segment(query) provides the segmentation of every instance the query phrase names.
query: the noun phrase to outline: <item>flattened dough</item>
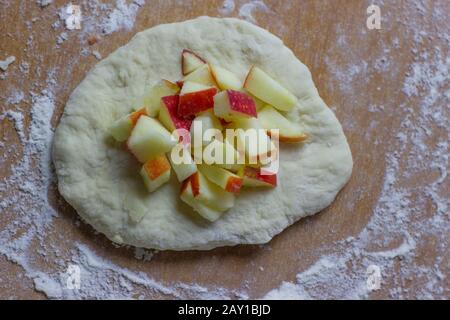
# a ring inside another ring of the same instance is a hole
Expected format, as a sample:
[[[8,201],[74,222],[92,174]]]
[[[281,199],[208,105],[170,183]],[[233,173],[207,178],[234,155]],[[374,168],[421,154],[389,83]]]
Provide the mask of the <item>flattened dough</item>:
[[[316,213],[329,205],[350,177],[352,169],[352,156],[341,126],[333,113],[320,98],[309,71],[279,39],[267,31],[249,23],[236,19],[200,18],[179,23],[161,25],[139,33],[128,43],[97,64],[71,95],[55,134],[53,156],[61,194],[77,211],[82,218],[113,241],[148,248],[180,250],[204,250],[227,245],[265,243],[300,218]],[[256,65],[278,80],[299,98],[297,109],[289,113],[290,118],[301,125],[311,138],[304,145],[281,146],[281,162],[278,187],[272,190],[244,191],[237,197],[235,207],[214,223],[209,223],[196,216],[179,198],[180,185],[172,173],[171,182],[152,194],[148,194],[139,175],[139,166],[128,153],[113,143],[107,129],[114,120],[129,112],[134,99],[162,78],[173,80],[181,79],[180,54],[185,47],[199,54],[210,62],[227,68],[243,79],[251,65]]]

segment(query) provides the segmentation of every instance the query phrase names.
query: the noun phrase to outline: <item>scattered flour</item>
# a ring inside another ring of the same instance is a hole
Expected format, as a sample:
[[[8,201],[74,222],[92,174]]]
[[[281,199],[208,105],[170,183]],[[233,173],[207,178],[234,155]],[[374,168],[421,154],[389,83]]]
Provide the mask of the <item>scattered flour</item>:
[[[103,27],[103,34],[110,34],[119,30],[122,29],[129,31],[133,28],[138,9],[146,2],[143,0],[138,1],[136,0],[131,3],[128,6],[126,0],[116,0],[116,7],[108,16],[102,23]]]
[[[54,1],[52,0],[36,0],[37,4],[42,7],[45,7],[49,5]]]
[[[96,50],[93,50],[92,53],[95,57],[96,59],[101,60],[102,58],[101,54]]]
[[[11,121],[14,122],[14,126],[17,133],[22,143],[23,142],[25,141],[24,126],[24,118],[23,113],[16,111],[11,110],[7,110],[1,115],[0,116],[0,121],[4,120],[6,118]]]
[[[59,46],[61,44],[68,39],[68,33],[66,32],[62,32],[59,36],[58,34],[56,41]]]
[[[6,102],[9,104],[15,105],[18,104],[23,101],[25,97],[23,91],[19,90],[15,90],[7,99]]]
[[[379,105],[375,102],[368,106],[360,105],[359,108],[367,108],[369,117],[385,119],[393,113],[402,115],[402,121],[391,125],[391,134],[397,138],[377,160],[385,161],[386,165],[381,193],[366,227],[357,235],[317,249],[317,261],[304,270],[298,270],[295,281],[282,283],[263,297],[271,299],[371,298],[378,293],[368,290],[366,269],[374,264],[381,269],[382,287],[388,280],[390,289],[383,298],[421,298],[450,297],[448,254],[450,228],[448,182],[448,173],[450,101],[449,74],[450,62],[448,48],[426,46],[427,38],[434,36],[432,31],[412,34],[415,61],[403,78],[403,103]],[[56,97],[63,88],[51,71],[45,89],[27,94],[16,88],[5,100],[6,104],[15,107],[0,114],[0,120],[7,119],[13,123],[21,142],[22,151],[15,151],[18,159],[11,166],[11,174],[0,181],[0,213],[7,221],[0,231],[0,254],[19,265],[36,290],[52,298],[144,298],[153,297],[148,292],[173,298],[216,299],[249,299],[247,291],[251,283],[237,290],[198,284],[174,283],[164,284],[145,273],[124,268],[115,263],[108,257],[101,257],[84,243],[70,243],[68,252],[61,250],[58,241],[64,242],[64,236],[50,243],[45,235],[58,232],[53,225],[58,214],[49,200],[49,190],[55,183],[50,154],[53,135],[52,121]],[[355,89],[371,87],[367,79],[373,71],[387,77],[398,74],[394,63],[389,64],[392,53],[382,48],[374,61],[361,61],[356,53],[350,52],[346,37],[341,36],[339,45],[348,59],[341,63],[328,59],[326,65],[337,86],[330,88],[353,100]],[[80,44],[89,35],[100,33],[108,34],[120,30],[130,30],[134,23],[137,12],[143,1],[116,1],[114,6],[94,0],[82,3],[89,9],[83,13],[83,30],[79,34]],[[270,11],[263,1],[251,1],[240,6],[239,16],[254,23],[253,10]],[[423,242],[428,239],[435,241],[436,258],[427,266],[417,264],[416,255],[423,255]],[[80,267],[81,285],[79,290],[66,289],[67,269],[72,263]],[[366,130],[370,133],[358,141],[376,144],[377,139],[368,141],[384,126],[383,122],[374,120]],[[134,248],[134,256],[142,263],[152,263],[156,251]],[[230,15],[235,9],[234,1],[225,1],[220,14]],[[428,177],[419,186],[408,183],[410,176],[424,174]],[[347,116],[343,120],[345,130],[356,130],[361,127]],[[434,8],[433,17],[438,21],[446,18],[437,4]],[[430,10],[420,1],[415,4],[419,15]],[[25,78],[30,66],[18,69],[17,75]],[[404,284],[413,280],[416,286],[413,294]],[[36,254],[49,263],[46,267],[36,261]],[[24,112],[27,101],[32,101],[28,112]],[[2,152],[9,141],[0,141]],[[399,39],[394,39],[392,46],[398,47]],[[61,24],[54,23],[54,29],[62,28]],[[352,107],[347,107],[346,112],[351,115]],[[411,25],[416,21],[411,13]],[[254,266],[266,274],[263,267]],[[386,15],[385,20],[395,19]],[[447,34],[446,43],[450,43]]]
[[[250,22],[255,23],[257,22],[253,16],[253,12],[256,10],[259,10],[263,12],[270,12],[270,10],[264,2],[260,0],[254,0],[249,2],[242,5],[239,10],[239,17],[240,17]]]
[[[331,247],[324,250],[320,259],[308,269],[298,274],[296,282],[283,282],[280,286],[266,294],[265,299],[291,299],[368,298],[373,293],[366,284],[367,276],[365,272],[370,265],[378,266],[381,271],[381,289],[384,281],[389,281],[392,288],[388,293],[388,298],[401,299],[430,299],[450,296],[448,254],[450,227],[449,203],[450,199],[448,185],[450,118],[450,67],[449,48],[427,47],[425,42],[432,36],[424,31],[414,35],[413,49],[416,60],[405,75],[403,84],[404,103],[397,105],[393,103],[381,106],[375,104],[368,106],[368,111],[389,117],[388,112],[405,115],[403,121],[397,125],[391,125],[392,133],[398,138],[396,143],[389,145],[385,156],[386,168],[383,187],[378,202],[366,227],[356,237],[337,242]],[[383,49],[381,58],[375,59],[372,66],[370,62],[362,61],[350,51],[346,51],[346,56],[352,60],[351,64],[343,67],[333,61],[326,61],[330,71],[340,85],[339,89],[344,96],[352,97],[352,90],[359,86],[370,87],[367,76],[370,70],[385,75],[387,71],[384,61],[388,61],[389,50]],[[431,238],[436,244],[434,250],[436,255],[434,267],[423,267],[417,264],[416,255],[420,254],[425,241]],[[411,184],[407,179],[412,175],[423,175],[428,178],[418,186]],[[415,286],[414,294],[404,287],[406,282],[413,282]],[[382,127],[374,120],[371,125],[373,132]],[[346,48],[345,39],[341,38],[340,47]],[[450,39],[447,34],[446,43],[450,43]],[[434,170],[436,175],[429,176]],[[421,7],[421,1],[415,4]],[[416,29],[412,24],[410,30]],[[392,74],[397,74],[394,68]],[[343,125],[348,130],[350,126]],[[430,212],[428,217],[424,212]]]
[[[235,9],[235,5],[234,0],[225,0],[222,5],[218,10],[221,15],[230,15]]]
[[[10,64],[12,64],[16,59],[16,57],[14,56],[9,56],[4,60],[0,60],[0,69],[4,71],[8,71],[7,70]]]
[[[145,4],[145,0],[136,0],[132,1],[120,0],[116,0],[114,4],[104,3],[98,0],[90,0],[92,1],[85,2],[80,6],[82,19],[80,36],[89,36],[98,33],[102,33],[105,35],[109,35],[115,32],[122,30],[130,31],[133,27],[139,9]],[[70,10],[70,4],[60,8],[58,12],[59,18],[64,24],[67,29],[72,30],[69,22],[71,8]],[[55,29],[59,28],[61,24],[58,20],[53,25],[54,30]]]

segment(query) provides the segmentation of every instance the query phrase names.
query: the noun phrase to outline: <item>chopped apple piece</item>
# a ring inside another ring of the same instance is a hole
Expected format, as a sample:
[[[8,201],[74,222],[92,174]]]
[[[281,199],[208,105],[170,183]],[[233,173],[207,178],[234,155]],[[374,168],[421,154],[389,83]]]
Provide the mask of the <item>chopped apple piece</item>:
[[[165,155],[163,154],[149,160],[143,165],[140,173],[149,192],[152,192],[159,188],[160,186],[169,181],[170,177],[170,172],[171,167]]]
[[[196,172],[197,172],[197,166],[195,162],[192,158],[191,154],[188,147],[180,143],[172,149],[171,154],[170,152],[169,159],[171,164],[176,174],[179,181],[182,182]]]
[[[221,132],[223,128],[220,121],[214,114],[211,109],[201,113],[196,117],[192,123],[190,132],[192,141],[195,141],[196,144],[202,142],[202,145],[206,145],[212,141],[206,138],[204,134],[207,130],[214,129],[218,131],[216,132]]]
[[[239,171],[238,174],[243,180],[243,186],[254,187],[276,187],[277,183],[277,174],[262,174],[262,169],[258,168],[254,168],[246,166]]]
[[[177,84],[167,80],[162,80],[155,85],[146,93],[142,96],[138,98],[134,104],[134,110],[145,108],[148,116],[155,117],[157,116],[159,111],[161,98],[165,96],[169,96],[177,94],[180,90],[180,88]]]
[[[114,122],[108,129],[110,133],[114,138],[116,140],[120,142],[126,141],[131,133],[132,129],[133,129],[131,120],[128,115],[127,115],[115,121]]]
[[[276,151],[276,147],[269,137],[263,129],[259,119],[255,118],[250,118],[246,119],[235,120],[231,126],[235,129],[243,129],[241,130],[236,130],[235,133],[237,140],[237,149],[240,151],[244,150],[247,157],[247,162],[253,165],[258,164],[262,158],[269,158],[272,153]]]
[[[271,130],[275,129],[279,129],[278,139],[282,142],[300,142],[306,140],[307,136],[300,128],[290,121],[280,113],[270,106],[267,106],[259,112],[258,117],[263,128],[267,130],[270,137],[272,134]]]
[[[245,157],[238,152],[230,142],[226,138],[222,141],[215,139],[210,143],[203,149],[194,149],[194,158],[197,163],[203,163],[209,165],[213,164],[222,168],[236,172],[245,164]]]
[[[217,220],[222,216],[223,212],[218,211],[211,208],[205,205],[195,198],[193,193],[190,179],[188,179],[183,182],[181,189],[180,196],[181,200],[190,206],[201,216],[209,221],[213,222]]]
[[[247,94],[254,100],[256,108],[259,117],[259,111],[263,109],[266,105],[267,104],[255,96],[246,91]]]
[[[184,82],[181,90],[180,95],[184,95],[190,93],[207,90],[208,89],[215,88],[211,86],[202,85],[204,84],[196,83],[191,81],[187,81],[185,82]]]
[[[215,81],[221,90],[228,90],[226,89],[238,90],[242,89],[242,81],[235,75],[231,72],[221,67],[214,65],[210,65],[210,67],[211,73]]]
[[[136,124],[140,116],[146,115],[145,109],[140,109],[117,120],[112,124],[109,130],[111,134],[117,141],[122,142],[126,140],[130,135],[133,128]]]
[[[280,110],[285,111],[291,111],[297,103],[297,98],[285,88],[263,71],[257,67],[252,67],[249,72],[245,81],[244,86],[245,89],[258,98]]]
[[[184,83],[188,81],[190,81],[208,86],[217,86],[217,85],[211,73],[210,68],[208,64],[205,64],[200,67],[191,73],[184,77],[181,81]]]
[[[227,191],[233,193],[237,193],[241,189],[242,183],[242,178],[239,176],[229,171],[219,167],[215,166],[210,166],[203,164],[198,166],[199,171],[210,181]]]
[[[180,97],[178,108],[178,114],[180,117],[187,118],[192,117],[206,110],[213,108],[214,104],[214,97],[217,93],[217,89],[213,87],[208,87],[203,85],[190,82],[185,82]]]
[[[147,115],[146,111],[143,107],[142,109],[136,111],[130,114],[130,116],[129,116],[133,127],[135,126],[141,116],[146,115]]]
[[[186,75],[194,71],[203,65],[207,62],[202,58],[190,50],[186,49],[184,49],[182,53],[182,75]]]
[[[255,103],[251,97],[244,93],[238,91],[232,90],[226,90],[214,96],[214,112],[217,117],[222,118],[228,121],[231,121],[242,118],[257,117],[257,115]]]
[[[153,158],[170,150],[175,146],[177,142],[173,140],[171,134],[156,120],[147,116],[141,116],[133,130],[127,142],[127,147],[134,156],[142,163],[144,163]]]
[[[177,111],[179,102],[179,98],[178,94],[173,96],[166,96],[161,99],[161,105],[159,114],[158,118],[161,123],[171,132],[175,131],[177,129],[184,129],[189,131],[192,123],[192,119],[186,119],[179,116]]]
[[[221,211],[225,211],[229,209],[234,206],[234,194],[227,192],[211,182],[206,179],[200,172],[195,172],[189,179],[191,183],[193,194],[195,198],[205,205],[215,210]]]

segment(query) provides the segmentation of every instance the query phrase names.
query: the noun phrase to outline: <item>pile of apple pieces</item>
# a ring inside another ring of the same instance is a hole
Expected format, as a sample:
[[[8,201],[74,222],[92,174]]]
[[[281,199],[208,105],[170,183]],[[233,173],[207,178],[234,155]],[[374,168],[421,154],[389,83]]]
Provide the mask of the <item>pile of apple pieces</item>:
[[[305,140],[306,136],[301,130],[287,119],[282,113],[291,110],[297,103],[296,97],[258,67],[251,67],[244,83],[231,72],[221,67],[209,64],[201,57],[189,50],[182,50],[182,80],[175,83],[167,80],[162,80],[137,101],[134,107],[134,112],[116,121],[110,128],[110,133],[118,142],[126,142],[126,147],[143,166],[140,173],[149,192],[153,192],[169,180],[172,168],[181,184],[181,199],[209,221],[214,221],[234,205],[235,196],[243,186],[252,187],[276,187],[277,181],[276,174],[262,174],[262,166],[246,164],[208,164],[207,158],[202,164],[198,164],[192,159],[196,152],[190,145],[186,146],[174,139],[171,133],[178,129],[185,129],[194,137],[196,133],[194,129],[196,122],[201,122],[203,130],[214,128],[222,131],[226,128],[265,129],[267,134],[260,144],[268,146],[266,151],[245,149],[245,154],[240,154],[231,142],[223,140],[202,141],[201,148],[218,143],[225,153],[230,152],[235,159],[243,157],[254,160],[260,158],[262,152],[274,152],[273,129],[278,129],[278,138],[280,142],[300,142]],[[170,158],[172,149],[180,146],[185,149],[184,156],[190,158],[187,163],[177,164]]]

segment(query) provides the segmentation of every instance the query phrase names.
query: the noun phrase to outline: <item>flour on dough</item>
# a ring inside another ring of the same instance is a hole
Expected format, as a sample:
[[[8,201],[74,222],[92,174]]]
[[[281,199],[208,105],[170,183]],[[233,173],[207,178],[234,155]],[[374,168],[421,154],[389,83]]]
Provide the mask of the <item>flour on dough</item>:
[[[196,249],[203,250],[221,246],[265,243],[300,218],[316,213],[329,205],[350,177],[352,169],[352,156],[341,126],[333,113],[320,98],[309,71],[279,39],[267,31],[242,20],[202,17],[180,23],[161,25],[139,33],[128,43],[97,64],[71,95],[55,134],[53,156],[59,184],[59,191],[85,221],[114,241],[147,248],[182,250]],[[139,166],[128,153],[113,143],[107,129],[113,121],[129,112],[134,99],[162,78],[176,80],[182,77],[180,70],[180,53],[185,47],[193,50],[212,63],[226,67],[243,79],[251,65],[256,65],[278,80],[300,99],[297,108],[288,114],[289,118],[302,126],[310,138],[305,144],[294,146],[281,146],[281,162],[277,188],[266,190],[244,190],[236,199],[236,205],[214,224],[203,221],[179,199],[179,184],[175,177],[154,193],[148,194],[139,176]]]

